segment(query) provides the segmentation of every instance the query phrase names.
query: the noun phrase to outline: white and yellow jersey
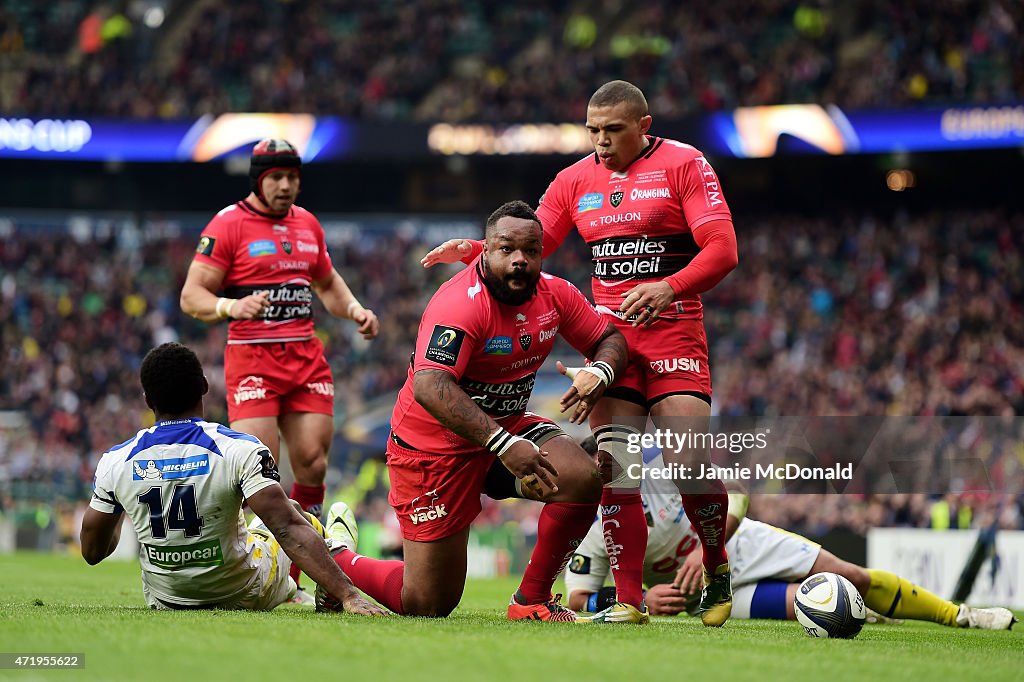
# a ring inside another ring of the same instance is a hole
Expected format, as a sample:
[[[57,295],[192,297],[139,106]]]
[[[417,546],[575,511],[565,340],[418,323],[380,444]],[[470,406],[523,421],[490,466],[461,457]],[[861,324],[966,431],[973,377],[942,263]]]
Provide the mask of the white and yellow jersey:
[[[143,582],[146,593],[167,604],[187,606],[230,603],[258,588],[258,557],[254,556],[240,508],[244,499],[271,485],[278,485],[279,475],[269,449],[256,438],[198,418],[160,422],[103,454],[97,467],[94,493],[89,506],[103,513],[117,513],[123,509],[131,519],[139,540]]]

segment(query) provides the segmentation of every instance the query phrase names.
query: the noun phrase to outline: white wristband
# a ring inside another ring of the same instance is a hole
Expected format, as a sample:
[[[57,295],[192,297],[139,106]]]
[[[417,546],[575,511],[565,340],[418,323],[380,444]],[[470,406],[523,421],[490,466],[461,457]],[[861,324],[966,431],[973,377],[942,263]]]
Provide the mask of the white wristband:
[[[580,367],[567,367],[565,375],[571,379],[575,379],[578,373],[582,371],[590,373],[595,376],[606,386],[610,385],[614,379],[614,373],[611,366],[601,360],[591,365]]]
[[[222,297],[218,299],[215,310],[218,318],[221,319],[230,318],[233,306],[237,301],[237,299],[230,299]]]
[[[517,442],[528,440],[521,437],[513,435],[500,426],[489,438],[485,446],[488,450],[500,458]]]

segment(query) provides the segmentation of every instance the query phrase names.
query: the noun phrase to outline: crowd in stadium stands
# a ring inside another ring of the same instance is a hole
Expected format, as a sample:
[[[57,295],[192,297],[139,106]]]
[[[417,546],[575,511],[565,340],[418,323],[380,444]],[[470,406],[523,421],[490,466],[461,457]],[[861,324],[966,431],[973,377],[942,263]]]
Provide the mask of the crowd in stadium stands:
[[[740,268],[706,297],[706,320],[712,353],[716,413],[725,416],[898,416],[1018,415],[1024,412],[1024,215],[994,211],[912,215],[844,214],[835,221],[792,215],[744,219]],[[10,506],[13,497],[53,496],[73,500],[87,497],[97,455],[152,418],[138,395],[137,370],[143,354],[156,343],[178,339],[195,347],[214,385],[206,404],[211,418],[225,420],[222,362],[225,326],[208,327],[180,314],[177,297],[194,247],[193,236],[145,242],[112,235],[95,240],[21,231],[0,240],[0,364],[0,417],[24,415],[24,427],[0,424],[0,506]],[[1018,495],[998,511],[1003,526],[1024,528],[1024,454],[1021,437],[1006,439],[957,435],[957,450],[935,451],[935,460],[914,468],[896,489],[876,481],[862,481],[862,491],[900,494],[821,497],[758,495],[754,504],[758,518],[814,534],[837,523],[861,531],[872,525],[977,526],[991,521],[1001,496],[984,494],[986,486]],[[340,421],[363,413],[375,401],[386,406],[404,379],[422,308],[447,271],[422,269],[417,261],[429,245],[413,236],[396,236],[332,250],[336,266],[382,319],[381,337],[370,343],[322,312],[317,318],[338,383],[336,409]],[[552,270],[584,285],[590,280],[582,244],[549,261]],[[953,458],[980,460],[980,469],[950,472],[935,463]],[[932,494],[955,488],[983,492],[942,497]],[[359,463],[335,460],[335,464],[355,470]]]
[[[587,99],[596,86],[614,77],[627,78],[647,92],[653,112],[665,118],[744,105],[816,102],[851,107],[887,107],[949,102],[1002,103],[1024,98],[1024,4],[1010,0],[966,0],[954,3],[857,1],[779,0],[751,3],[741,0],[683,4],[662,0],[639,3],[523,0],[515,3],[455,0],[396,1],[349,0],[303,3],[275,0],[159,3],[132,3],[74,0],[40,3],[17,0],[0,8],[0,108],[6,116],[183,118],[234,111],[282,111],[396,120],[581,121]]]

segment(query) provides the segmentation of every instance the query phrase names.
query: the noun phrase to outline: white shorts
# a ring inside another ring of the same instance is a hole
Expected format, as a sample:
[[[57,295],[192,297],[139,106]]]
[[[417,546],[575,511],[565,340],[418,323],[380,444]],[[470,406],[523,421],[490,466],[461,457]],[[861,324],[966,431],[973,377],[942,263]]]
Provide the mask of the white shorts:
[[[249,583],[249,587],[239,596],[228,602],[216,604],[216,608],[231,610],[255,610],[268,611],[294,597],[297,587],[289,575],[292,562],[273,536],[267,532],[250,528],[247,537],[246,548],[255,569],[255,576]],[[144,583],[143,590],[146,601],[151,608],[159,610],[176,610],[174,606],[155,597]],[[191,607],[185,605],[176,608],[187,609]]]
[[[750,607],[758,581],[767,580],[797,582],[808,576],[820,552],[821,546],[801,536],[753,519],[744,519],[727,546],[731,570],[733,593],[732,618],[750,619]]]

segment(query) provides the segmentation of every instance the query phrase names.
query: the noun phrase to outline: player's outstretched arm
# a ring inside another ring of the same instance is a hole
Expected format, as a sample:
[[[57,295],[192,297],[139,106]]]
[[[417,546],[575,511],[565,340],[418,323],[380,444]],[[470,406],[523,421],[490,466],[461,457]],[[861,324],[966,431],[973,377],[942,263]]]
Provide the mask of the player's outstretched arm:
[[[351,291],[347,284],[338,272],[332,269],[331,274],[322,281],[313,282],[313,287],[321,299],[326,309],[334,316],[343,319],[350,319],[357,324],[359,333],[368,340],[376,337],[379,331],[379,320],[373,311],[362,306]]]
[[[119,542],[123,511],[112,514],[99,511],[91,507],[86,510],[80,534],[80,540],[83,558],[90,565],[95,565],[113,553]]]
[[[459,238],[446,241],[428,252],[421,260],[421,264],[426,268],[439,264],[449,264],[461,261],[465,263],[479,256],[483,249],[483,242]]]
[[[366,615],[387,615],[383,610],[364,599],[328,552],[325,541],[313,527],[296,509],[289,501],[280,485],[274,484],[266,487],[246,499],[250,507],[268,527],[289,557],[316,583],[324,587],[333,596],[341,601],[345,611]]]
[[[548,491],[557,492],[555,481],[558,472],[546,457],[532,442],[509,433],[490,417],[459,387],[453,375],[443,370],[423,369],[414,374],[414,397],[421,406],[444,426],[460,436],[489,450],[499,457],[506,468],[518,478],[525,479],[524,483],[542,496]],[[535,488],[537,481],[542,482],[546,489]]]

